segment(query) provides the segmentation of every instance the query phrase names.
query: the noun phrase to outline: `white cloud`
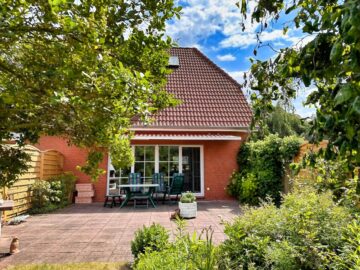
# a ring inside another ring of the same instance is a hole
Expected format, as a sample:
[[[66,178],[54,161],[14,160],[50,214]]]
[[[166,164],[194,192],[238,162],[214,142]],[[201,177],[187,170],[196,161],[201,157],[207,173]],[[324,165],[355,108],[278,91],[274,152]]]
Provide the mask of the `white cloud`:
[[[166,28],[167,34],[182,46],[188,46],[192,44],[197,44],[201,41],[205,40],[218,32],[226,36],[230,36],[244,33],[244,35],[255,32],[258,24],[252,24],[250,18],[244,22],[246,26],[246,31],[242,33],[240,25],[241,17],[239,8],[235,5],[238,0],[185,0],[180,20],[175,20],[168,23]],[[253,5],[251,1],[248,5]]]
[[[235,61],[236,59],[236,57],[234,55],[230,54],[226,54],[224,55],[218,55],[216,56],[219,61]]]
[[[243,22],[246,30],[242,31],[241,27],[242,17],[239,8],[235,5],[238,0],[184,0],[179,3],[183,3],[182,14],[180,20],[175,19],[167,24],[166,29],[167,34],[173,38],[179,45],[188,47],[205,42],[209,38],[217,33],[221,33],[224,37],[219,43],[206,48],[214,51],[223,48],[246,48],[257,43],[256,33],[259,28],[259,23],[252,23],[250,13]],[[273,43],[274,46],[282,46],[288,44],[295,45],[300,42],[303,45],[312,39],[308,37],[301,41],[302,34],[297,30],[290,29],[288,33],[284,35],[282,29],[269,29],[261,33],[261,41]],[[253,10],[257,1],[248,1],[248,9]]]
[[[246,73],[249,71],[226,71],[231,77],[237,81],[237,82],[242,83],[244,82],[244,77],[243,79],[244,73]]]

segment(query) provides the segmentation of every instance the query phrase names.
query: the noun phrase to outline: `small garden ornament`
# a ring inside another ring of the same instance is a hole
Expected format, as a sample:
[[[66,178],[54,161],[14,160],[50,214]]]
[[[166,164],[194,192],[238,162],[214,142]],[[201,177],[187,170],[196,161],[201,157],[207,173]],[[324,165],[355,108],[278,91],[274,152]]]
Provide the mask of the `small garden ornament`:
[[[15,254],[19,252],[20,252],[19,247],[19,239],[16,237],[14,237],[11,243],[10,248],[10,254]]]

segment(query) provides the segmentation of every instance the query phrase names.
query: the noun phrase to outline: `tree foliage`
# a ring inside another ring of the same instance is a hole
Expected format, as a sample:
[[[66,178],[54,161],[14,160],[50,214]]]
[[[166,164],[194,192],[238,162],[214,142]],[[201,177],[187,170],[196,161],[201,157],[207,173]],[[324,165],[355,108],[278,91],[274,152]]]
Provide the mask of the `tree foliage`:
[[[82,170],[95,176],[102,172],[96,169],[103,157],[104,147],[109,147],[114,163],[119,167],[128,165],[133,160],[128,145],[131,134],[128,130],[131,119],[135,116],[144,121],[149,121],[151,115],[160,109],[177,102],[163,90],[167,73],[168,50],[171,45],[171,39],[164,37],[165,22],[175,16],[179,16],[180,8],[174,6],[174,0],[149,1],[84,0],[80,1],[59,0],[39,1],[10,1],[0,0],[0,138],[2,142],[13,139],[13,133],[20,134],[16,140],[19,145],[29,142],[35,143],[42,134],[63,136],[71,144],[89,149],[89,158]]]
[[[303,119],[298,115],[294,113],[289,112],[285,109],[278,103],[269,114],[264,121],[264,125],[259,127],[259,129],[251,134],[252,139],[263,139],[265,135],[274,134],[278,134],[281,138],[294,135],[303,137],[307,137],[307,134],[309,130],[309,122]]]
[[[284,24],[284,32],[293,27],[300,29],[307,35],[315,37],[312,41],[301,47],[288,47],[281,50],[275,59],[265,61],[253,60],[250,76],[246,78],[245,84],[255,91],[252,97],[256,120],[261,124],[268,108],[271,108],[274,100],[287,100],[296,96],[298,87],[309,86],[316,86],[305,102],[316,107],[316,118],[311,128],[312,140],[319,141],[326,137],[330,140],[326,153],[327,159],[340,155],[346,158],[350,164],[360,164],[360,120],[360,7],[357,0],[346,0],[342,1],[328,0],[296,0],[292,1],[276,0],[259,0],[250,13],[251,19],[255,22],[260,23],[260,32],[270,27],[272,21],[277,20],[282,16],[289,13],[290,21]],[[248,11],[247,1],[243,0],[239,5],[241,12],[245,17]],[[259,33],[259,42],[258,47],[263,46],[261,42],[261,33]]]
[[[17,147],[14,147],[9,145],[5,145],[0,147],[0,188],[11,187],[15,182],[20,174],[24,172],[27,168],[27,163],[30,159],[30,156],[28,154]]]

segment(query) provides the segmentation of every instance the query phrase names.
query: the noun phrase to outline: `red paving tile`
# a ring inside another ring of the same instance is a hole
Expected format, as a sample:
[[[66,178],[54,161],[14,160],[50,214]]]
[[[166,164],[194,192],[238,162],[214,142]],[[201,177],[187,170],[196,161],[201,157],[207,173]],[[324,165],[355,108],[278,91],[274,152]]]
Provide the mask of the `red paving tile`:
[[[130,206],[122,209],[116,208],[105,208],[100,204],[91,204],[89,205],[74,205],[51,214],[32,216],[24,223],[14,226],[4,226],[2,236],[0,240],[0,253],[7,253],[13,236],[17,236],[20,241],[20,253],[10,256],[0,258],[0,269],[7,265],[38,263],[94,262],[98,261],[105,262],[132,261],[130,244],[137,229],[155,223],[159,223],[172,232],[171,240],[176,229],[176,225],[169,218],[172,212],[178,207],[174,204],[170,205],[161,205],[157,208],[141,208],[135,209]],[[221,223],[220,214],[222,219],[229,220],[241,213],[237,203],[233,201],[218,202],[198,202],[198,217],[187,221],[187,231],[201,233],[203,228],[211,226],[214,231],[213,240],[217,243],[223,241],[225,237]]]

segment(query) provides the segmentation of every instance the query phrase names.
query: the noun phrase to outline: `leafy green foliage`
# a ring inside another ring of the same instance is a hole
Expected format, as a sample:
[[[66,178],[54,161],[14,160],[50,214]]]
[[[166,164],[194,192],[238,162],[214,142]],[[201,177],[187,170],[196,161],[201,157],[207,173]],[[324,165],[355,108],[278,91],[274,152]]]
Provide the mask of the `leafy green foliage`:
[[[23,172],[24,174],[28,168],[27,163],[30,158],[31,157],[20,148],[16,147],[12,147],[9,145],[4,145],[0,144],[0,188],[8,187],[9,189]]]
[[[131,243],[131,249],[132,253],[136,259],[142,254],[146,252],[155,251],[160,251],[166,248],[169,242],[169,235],[166,229],[159,224],[154,223],[149,227],[144,226],[143,228],[136,231],[134,240]]]
[[[194,193],[193,193],[189,191],[188,192],[182,193],[180,200],[180,202],[185,203],[192,203],[196,201],[196,197],[195,197]]]
[[[288,23],[283,24],[285,33],[290,25],[302,30],[309,37],[313,37],[312,41],[302,46],[298,43],[296,47],[288,47],[280,50],[277,57],[268,61],[252,60],[251,73],[246,79],[245,84],[255,92],[251,96],[257,124],[262,126],[269,110],[275,100],[281,100],[287,102],[296,96],[299,87],[308,86],[315,86],[305,102],[316,107],[316,117],[312,123],[310,133],[313,141],[321,141],[325,136],[329,141],[325,159],[332,159],[339,155],[347,159],[349,166],[357,166],[360,162],[360,151],[358,151],[360,143],[360,56],[360,22],[359,18],[360,8],[357,0],[334,1],[322,0],[298,0],[290,1],[278,0],[274,1],[260,0],[254,5],[252,10],[248,9],[247,1],[239,2],[240,12],[246,17],[249,10],[252,20],[261,23],[260,32],[265,30],[273,25],[270,21],[276,20],[289,13]],[[261,33],[260,33],[258,47],[265,45],[261,43]]]
[[[270,202],[265,202],[258,208],[245,208],[243,215],[238,217],[233,223],[225,223],[225,232],[229,238],[220,246],[220,256],[219,269],[349,269],[345,267],[336,268],[340,257],[344,257],[344,263],[354,262],[349,254],[359,254],[355,247],[357,239],[350,244],[349,237],[344,238],[340,236],[348,234],[348,227],[352,222],[353,218],[348,208],[340,206],[333,202],[331,192],[319,194],[313,189],[306,188],[284,196],[283,202],[279,208]]]
[[[238,155],[239,172],[234,172],[230,180],[228,187],[228,191],[230,195],[238,197],[241,202],[252,204],[258,204],[260,200],[270,197],[279,203],[281,194],[283,190],[283,179],[285,172],[285,167],[294,156],[298,153],[301,139],[293,136],[281,138],[277,135],[269,135],[263,140],[259,140],[255,142],[248,142],[242,145]]]
[[[252,135],[258,138],[262,138],[266,135],[273,134],[278,134],[282,138],[288,136],[296,135],[304,138],[309,130],[309,126],[308,122],[304,121],[297,115],[293,113],[288,112],[283,108],[278,103],[265,120],[265,126],[262,126],[258,132],[253,132]]]
[[[61,183],[60,184],[61,195],[60,198],[62,202],[72,203],[73,195],[73,194],[75,190],[76,176],[71,172],[66,172],[62,174],[51,178],[50,180],[49,178],[50,183],[55,182]]]
[[[336,261],[334,269],[358,269],[360,266],[360,248],[359,250],[360,242],[360,227],[359,216],[354,221],[347,226],[347,230],[345,231],[343,236],[344,244],[341,249],[341,253],[336,259]]]
[[[32,194],[32,208],[35,209],[41,209],[46,207],[50,200],[49,196],[51,192],[50,185],[50,183],[46,181],[38,180],[33,184],[31,188]]]
[[[295,184],[300,187],[303,186],[310,186],[314,188],[319,192],[332,191],[335,201],[344,205],[346,205],[355,209],[359,207],[360,199],[359,171],[357,168],[353,171],[350,170],[346,159],[339,158],[335,160],[326,160],[311,154],[306,156],[300,164],[291,164],[291,166],[295,172],[301,168],[306,168],[307,172],[305,175],[297,175],[295,178]]]
[[[32,206],[30,212],[34,214],[50,212],[63,207],[71,203],[74,190],[75,186],[76,178],[72,173],[68,172],[61,175],[52,178],[46,181],[44,180],[37,180],[31,187],[32,194],[32,198],[31,202]]]
[[[216,269],[218,260],[217,253],[217,248],[212,241],[213,230],[210,228],[205,228],[198,237],[195,232],[192,236],[188,233],[184,234],[182,233],[177,235],[175,241],[169,244],[165,249],[158,251],[153,251],[149,250],[139,256],[137,263],[135,265],[134,269],[139,270],[161,270],[170,269],[179,270],[183,269],[194,270],[211,270]]]
[[[167,73],[168,51],[172,44],[171,40],[165,37],[165,22],[175,16],[179,16],[180,8],[176,7],[173,0],[155,1],[117,1],[113,0],[97,1],[91,0],[73,1],[10,1],[0,0],[0,141],[15,140],[20,146],[25,142],[35,143],[42,134],[61,136],[67,139],[70,144],[89,149],[88,161],[82,170],[92,175],[95,180],[103,172],[96,169],[104,155],[104,148],[109,148],[114,164],[119,167],[129,165],[132,161],[128,145],[131,134],[128,130],[132,118],[150,123],[152,115],[162,108],[176,104],[177,101],[164,90]],[[16,156],[8,152],[3,152],[10,157]],[[19,138],[14,138],[13,133],[19,134]]]

